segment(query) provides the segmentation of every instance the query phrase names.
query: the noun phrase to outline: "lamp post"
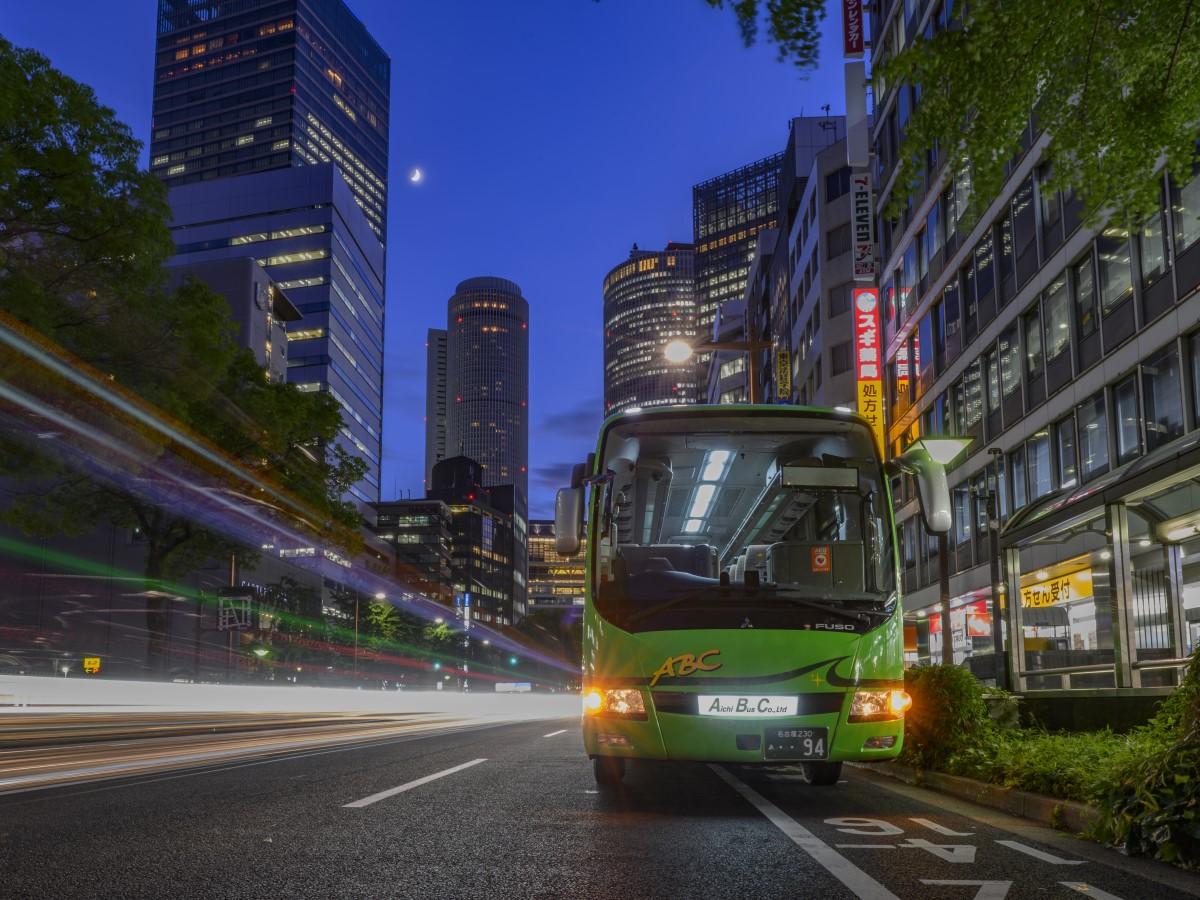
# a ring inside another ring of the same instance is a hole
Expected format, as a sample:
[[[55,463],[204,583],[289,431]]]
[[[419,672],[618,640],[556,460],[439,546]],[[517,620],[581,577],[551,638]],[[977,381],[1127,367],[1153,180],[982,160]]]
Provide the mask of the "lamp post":
[[[749,339],[738,341],[706,341],[692,344],[679,339],[667,343],[664,349],[664,354],[668,362],[679,364],[686,362],[697,352],[704,352],[725,350],[743,352],[747,354],[747,375],[749,384],[748,399],[752,405],[761,402],[757,373],[757,353],[771,348],[771,341],[759,339],[755,333],[752,317],[748,317],[749,323]]]
[[[947,436],[931,436],[915,440],[901,456],[889,461],[908,474],[918,476],[918,488],[921,489],[920,474],[931,464],[945,467],[954,462],[966,449],[973,439]],[[948,530],[952,523],[952,517],[948,508],[945,525],[936,525],[929,520],[930,509],[939,505],[936,497],[924,497],[922,506],[925,513],[927,530],[937,535],[939,562],[939,592],[943,664],[953,664],[953,638],[950,625],[950,582]],[[941,500],[949,506],[949,496]]]

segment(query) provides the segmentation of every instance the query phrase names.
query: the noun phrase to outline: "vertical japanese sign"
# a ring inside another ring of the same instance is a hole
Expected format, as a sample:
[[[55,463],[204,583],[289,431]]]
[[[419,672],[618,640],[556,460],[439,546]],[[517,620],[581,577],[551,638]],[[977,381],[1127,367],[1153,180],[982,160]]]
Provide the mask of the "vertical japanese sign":
[[[863,7],[862,0],[842,0],[844,48],[844,57],[854,57],[861,56],[864,52],[865,42],[863,20]]]
[[[777,399],[787,401],[791,396],[792,391],[791,374],[790,353],[786,350],[777,350],[776,355],[776,391]]]
[[[875,281],[875,251],[874,247],[870,174],[866,169],[852,171],[850,181],[852,209],[853,248],[853,276],[856,281]]]
[[[878,289],[874,287],[856,287],[853,291],[853,300],[858,412],[869,422],[881,453],[884,445],[884,426],[882,392],[882,367],[880,359],[880,322]]]

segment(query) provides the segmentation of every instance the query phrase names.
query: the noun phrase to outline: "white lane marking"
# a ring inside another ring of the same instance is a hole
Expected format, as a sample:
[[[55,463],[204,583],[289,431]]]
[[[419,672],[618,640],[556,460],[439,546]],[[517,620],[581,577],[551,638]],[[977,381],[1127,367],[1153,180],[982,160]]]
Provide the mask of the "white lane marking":
[[[561,729],[556,731],[543,735],[544,738],[549,738],[557,736],[566,733],[567,729]]]
[[[824,823],[834,827],[840,832],[847,834],[874,836],[878,837],[904,834],[903,829],[883,820],[858,817],[825,818]]]
[[[811,832],[792,819],[776,806],[719,765],[710,764],[710,768],[798,846],[842,883],[860,900],[899,900],[898,897]]]
[[[837,848],[875,849],[895,849],[897,845],[891,844],[859,844],[839,843],[834,845]]]
[[[1121,900],[1121,898],[1086,883],[1076,882],[1065,882],[1060,882],[1060,884],[1080,893],[1085,894],[1098,900]]]
[[[1016,841],[996,839],[996,843],[1000,844],[1044,862],[1056,865],[1080,865],[1085,863],[1080,860],[1067,860]]]
[[[926,818],[910,817],[910,820],[937,833],[948,836],[972,836],[975,832],[960,832],[934,822]]]
[[[974,895],[974,900],[1005,900],[1013,882],[1009,881],[948,880],[937,880],[921,879],[921,884],[939,886],[979,886],[979,891]]]
[[[899,848],[912,848],[925,850],[945,861],[953,863],[971,863],[975,862],[976,847],[968,844],[937,844],[918,838],[913,838],[899,844]]]
[[[479,758],[466,763],[443,770],[396,787],[379,792],[353,802],[345,804],[343,808],[363,808],[372,804],[466,769],[486,761],[486,758]]]

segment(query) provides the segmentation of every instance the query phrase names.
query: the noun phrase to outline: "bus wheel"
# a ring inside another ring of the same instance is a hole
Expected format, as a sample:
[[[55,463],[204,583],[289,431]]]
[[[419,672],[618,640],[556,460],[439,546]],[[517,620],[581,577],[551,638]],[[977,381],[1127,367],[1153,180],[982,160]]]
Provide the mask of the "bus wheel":
[[[804,778],[809,785],[818,786],[826,786],[835,785],[840,778],[842,771],[842,762],[806,762],[801,764]]]
[[[593,758],[593,770],[596,783],[602,787],[615,787],[620,784],[625,773],[625,759],[618,757],[601,757]]]

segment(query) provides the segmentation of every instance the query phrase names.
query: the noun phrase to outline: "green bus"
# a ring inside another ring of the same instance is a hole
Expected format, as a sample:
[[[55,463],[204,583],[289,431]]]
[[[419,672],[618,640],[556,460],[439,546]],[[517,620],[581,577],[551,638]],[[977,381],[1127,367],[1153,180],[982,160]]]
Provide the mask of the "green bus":
[[[927,529],[943,534],[951,523],[944,465],[921,442],[885,467],[867,420],[848,412],[792,406],[667,406],[612,416],[601,427],[597,448],[556,497],[556,549],[566,555],[576,555],[587,532],[587,581],[583,633],[583,735],[598,784],[609,787],[621,781],[628,758],[758,764],[800,764],[808,784],[835,784],[843,761],[893,759],[902,748],[904,712],[912,702],[903,689],[903,643],[897,543],[888,475],[901,470],[914,475]]]

